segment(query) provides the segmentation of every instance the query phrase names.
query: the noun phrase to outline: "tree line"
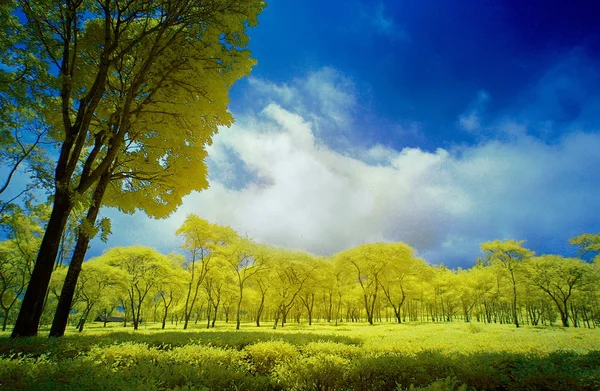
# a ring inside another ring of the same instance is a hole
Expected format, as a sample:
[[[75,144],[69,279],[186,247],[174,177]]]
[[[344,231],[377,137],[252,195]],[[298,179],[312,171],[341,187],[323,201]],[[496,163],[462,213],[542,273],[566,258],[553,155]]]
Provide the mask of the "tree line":
[[[182,242],[180,253],[162,254],[151,248],[139,246],[111,248],[102,255],[83,263],[69,312],[71,324],[81,331],[87,322],[118,320],[138,330],[141,322],[161,322],[164,329],[168,323],[186,330],[192,323],[212,327],[218,322],[234,322],[238,329],[249,322],[258,326],[268,323],[274,328],[293,322],[308,324],[318,321],[337,325],[341,322],[472,322],[523,325],[556,325],[594,328],[600,326],[600,282],[599,255],[592,262],[555,255],[536,255],[520,241],[511,240],[486,242],[481,245],[483,256],[470,268],[450,269],[442,265],[431,265],[416,256],[414,249],[403,243],[381,243],[363,244],[326,257],[256,243],[229,227],[213,224],[195,215],[189,215],[176,233]],[[14,314],[31,274],[32,264],[42,230],[33,216],[14,216],[12,238],[0,244],[0,283],[3,329],[14,320]],[[45,301],[42,322],[51,323],[69,267],[57,262]],[[585,234],[572,239],[582,254],[599,251],[600,235]]]

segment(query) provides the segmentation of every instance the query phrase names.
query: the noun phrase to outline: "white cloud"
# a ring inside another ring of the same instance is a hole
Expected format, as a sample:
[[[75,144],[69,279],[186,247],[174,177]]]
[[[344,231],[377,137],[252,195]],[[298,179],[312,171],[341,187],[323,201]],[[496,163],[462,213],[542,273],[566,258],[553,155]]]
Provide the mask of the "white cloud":
[[[261,110],[270,104],[275,103],[282,108],[302,116],[303,120],[311,124],[313,132],[319,141],[329,145],[340,146],[348,149],[352,144],[350,137],[350,130],[353,126],[353,115],[357,108],[357,103],[354,83],[351,79],[331,67],[323,67],[303,77],[297,78],[288,83],[274,83],[266,80],[255,78],[248,79],[253,90],[249,101],[258,102],[257,111]]]
[[[459,117],[459,122],[462,128],[470,132],[473,132],[479,129],[480,129],[480,120],[478,115],[474,112],[469,112],[468,114],[464,114]]]
[[[476,99],[470,104],[466,112],[460,115],[458,122],[461,128],[467,132],[476,134],[481,131],[482,127],[481,121],[481,117],[485,109],[486,104],[489,100],[489,94],[483,90],[478,92]]]
[[[115,233],[109,244],[114,245],[139,243],[159,247],[163,252],[175,249],[179,243],[173,234],[188,213],[195,213],[211,221],[231,226],[261,242],[305,250],[318,254],[329,254],[360,243],[378,241],[403,241],[415,247],[427,260],[452,266],[472,264],[478,255],[480,242],[501,238],[527,239],[534,244],[539,240],[564,241],[600,215],[596,196],[600,190],[600,184],[593,179],[600,164],[600,135],[582,132],[569,134],[552,146],[527,136],[523,125],[507,122],[500,125],[506,133],[514,132],[512,141],[489,141],[476,146],[430,152],[411,147],[398,151],[382,145],[337,152],[322,143],[309,105],[304,104],[307,96],[318,97],[324,107],[318,116],[332,112],[351,121],[354,102],[351,85],[338,82],[344,77],[327,68],[302,80],[282,85],[261,81],[254,83],[261,95],[270,94],[277,103],[268,103],[260,113],[239,117],[232,129],[223,129],[208,151],[213,172],[209,190],[188,196],[179,210],[170,219],[155,221],[138,215],[131,217],[115,217]],[[250,175],[241,187],[231,187],[222,171],[231,165],[230,157],[232,152]],[[289,97],[297,97],[297,111]]]
[[[375,30],[381,35],[386,36],[394,40],[401,40],[405,41],[408,40],[408,35],[401,26],[397,24],[393,18],[386,13],[385,5],[379,1],[367,16]]]

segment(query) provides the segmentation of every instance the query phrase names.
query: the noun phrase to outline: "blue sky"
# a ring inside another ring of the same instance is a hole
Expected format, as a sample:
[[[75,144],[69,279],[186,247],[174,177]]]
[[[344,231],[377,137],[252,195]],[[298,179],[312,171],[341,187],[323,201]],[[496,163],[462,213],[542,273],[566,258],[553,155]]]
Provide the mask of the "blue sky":
[[[408,145],[430,149],[474,142],[473,137],[453,127],[456,117],[472,104],[482,90],[491,96],[485,105],[485,114],[492,116],[504,115],[531,101],[530,90],[544,78],[550,70],[575,55],[580,63],[558,71],[567,74],[561,76],[584,79],[579,91],[569,91],[569,85],[557,92],[558,107],[549,107],[543,119],[561,122],[576,119],[581,101],[598,92],[599,82],[578,73],[587,66],[593,68],[600,57],[600,34],[592,1],[529,1],[525,3],[514,1],[335,1],[325,2],[308,0],[300,2],[284,1],[272,2],[260,19],[261,24],[252,34],[252,50],[259,63],[252,76],[282,83],[327,66],[340,71],[355,84],[361,115],[356,119],[363,128],[363,142],[381,142],[400,149]],[[387,120],[395,123],[418,122],[427,137],[397,137],[380,128]],[[234,99],[234,107],[247,105]]]
[[[139,214],[127,217],[111,209],[103,213],[113,218],[113,235],[107,246],[94,241],[89,256],[97,255],[108,246],[142,244],[170,253],[181,243],[173,234],[189,212],[228,225],[258,241],[328,255],[345,248],[370,241],[403,241],[415,247],[428,262],[470,267],[480,255],[479,243],[496,239],[519,239],[537,253],[575,254],[567,239],[584,232],[600,232],[600,28],[595,17],[599,10],[593,1],[347,1],[272,1],[259,19],[261,24],[251,31],[251,49],[258,62],[250,77],[239,81],[231,91],[231,110],[238,121],[231,129],[222,129],[209,150],[210,189],[186,197],[183,206],[167,220],[156,221]]]

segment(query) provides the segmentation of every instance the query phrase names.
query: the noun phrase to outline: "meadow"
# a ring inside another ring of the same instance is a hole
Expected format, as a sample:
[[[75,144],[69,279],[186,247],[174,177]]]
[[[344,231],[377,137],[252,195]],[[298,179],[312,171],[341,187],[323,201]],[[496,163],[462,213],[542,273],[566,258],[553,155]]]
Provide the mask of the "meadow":
[[[115,323],[106,328],[94,323],[80,334],[71,327],[63,338],[38,337],[10,339],[7,332],[0,335],[0,390],[329,390],[600,390],[600,329],[593,329],[527,326],[518,328],[508,325],[453,322],[449,323],[363,324],[349,323],[336,326],[320,323],[311,326],[292,324],[276,330],[267,327],[257,328],[245,323],[237,332],[234,324],[222,324],[212,329],[192,328],[185,331],[171,327],[161,331],[159,324],[144,323],[137,332]],[[39,335],[47,335],[47,330],[42,329]]]

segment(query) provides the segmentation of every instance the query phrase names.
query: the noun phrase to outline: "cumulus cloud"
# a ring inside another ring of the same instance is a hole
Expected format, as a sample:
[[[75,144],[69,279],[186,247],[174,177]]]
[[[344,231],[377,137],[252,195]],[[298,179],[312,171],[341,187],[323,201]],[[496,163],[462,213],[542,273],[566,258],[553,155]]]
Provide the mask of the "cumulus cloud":
[[[249,83],[252,88],[250,100],[258,103],[255,110],[259,111],[271,103],[276,102],[280,107],[302,116],[304,120],[311,124],[313,132],[319,141],[333,147],[342,147],[349,148],[353,144],[352,135],[349,130],[354,126],[353,114],[357,108],[356,88],[352,80],[335,69],[328,67],[323,67],[303,77],[296,78],[288,83],[276,83],[258,78],[249,78]]]
[[[593,225],[600,215],[600,211],[596,198],[600,190],[600,181],[594,180],[600,166],[600,134],[581,131],[570,133],[551,145],[527,135],[526,125],[507,121],[498,126],[516,135],[509,140],[484,142],[478,145],[429,152],[414,148],[396,150],[384,145],[358,146],[347,149],[335,149],[322,142],[323,132],[317,127],[352,120],[354,99],[351,83],[336,71],[327,68],[287,84],[277,84],[262,80],[252,81],[258,97],[270,97],[261,111],[240,117],[232,129],[222,129],[209,150],[210,189],[187,196],[182,207],[169,219],[157,221],[139,215],[124,217],[110,211],[116,223],[110,246],[137,243],[155,246],[163,251],[175,250],[179,243],[174,234],[188,213],[195,213],[211,221],[230,226],[260,242],[327,255],[361,243],[379,241],[403,241],[416,248],[421,256],[430,262],[458,266],[470,266],[479,254],[479,243],[499,238],[526,239],[536,251],[553,251],[555,243],[564,243],[572,236]],[[310,106],[311,99],[319,99],[317,106]],[[314,121],[327,116],[329,122]]]

